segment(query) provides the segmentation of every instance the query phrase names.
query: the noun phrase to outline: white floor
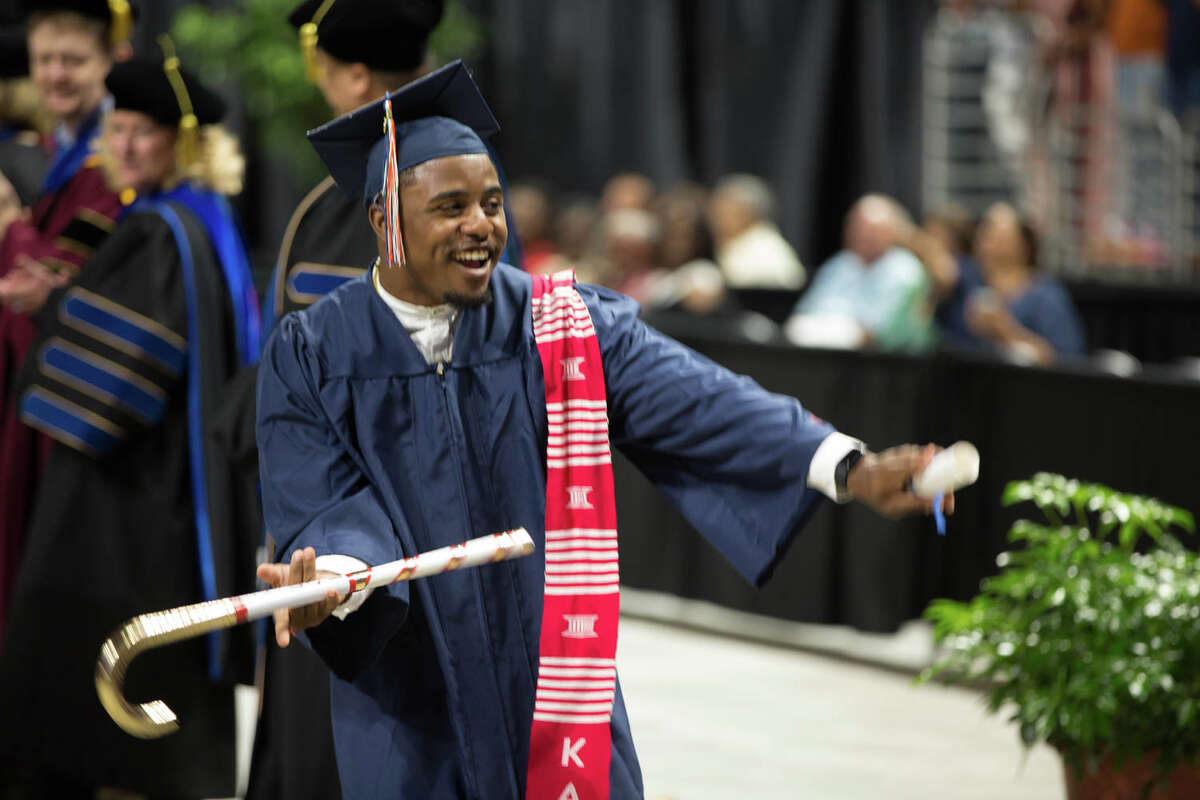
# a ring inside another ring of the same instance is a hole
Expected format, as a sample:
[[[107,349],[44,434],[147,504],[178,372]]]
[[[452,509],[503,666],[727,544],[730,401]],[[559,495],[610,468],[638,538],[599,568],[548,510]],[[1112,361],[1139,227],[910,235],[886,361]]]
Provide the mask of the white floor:
[[[621,623],[617,661],[642,767],[647,800],[705,800],[709,798],[810,798],[814,800],[927,800],[932,797],[965,800],[1060,800],[1065,796],[1058,758],[1045,747],[1024,755],[1014,729],[1001,718],[987,716],[977,693],[938,685],[916,686],[903,674],[788,649],[752,643],[625,617]]]

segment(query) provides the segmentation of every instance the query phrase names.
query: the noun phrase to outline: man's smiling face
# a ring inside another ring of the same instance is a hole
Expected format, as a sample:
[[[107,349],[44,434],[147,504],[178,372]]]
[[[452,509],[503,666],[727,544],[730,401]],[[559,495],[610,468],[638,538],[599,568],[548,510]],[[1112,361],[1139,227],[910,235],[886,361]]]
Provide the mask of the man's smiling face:
[[[494,165],[485,153],[438,158],[418,165],[402,178],[400,188],[401,222],[406,263],[403,268],[384,266],[379,274],[384,288],[401,299],[421,305],[435,305],[449,302],[461,306],[476,306],[488,300],[490,276],[506,243],[507,235],[502,188]],[[375,206],[370,212],[373,226],[382,237],[383,210]]]

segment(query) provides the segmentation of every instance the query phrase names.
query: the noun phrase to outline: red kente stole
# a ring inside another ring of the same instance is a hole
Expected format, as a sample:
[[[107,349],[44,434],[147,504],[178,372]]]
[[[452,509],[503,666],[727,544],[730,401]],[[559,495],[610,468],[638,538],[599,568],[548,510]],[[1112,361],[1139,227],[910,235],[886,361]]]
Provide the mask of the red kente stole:
[[[545,568],[544,598],[535,707],[532,724],[526,800],[608,800],[611,747],[610,723],[616,683],[615,659],[619,609],[616,516],[608,430],[606,391],[599,346],[588,310],[575,289],[573,272],[568,270],[552,276],[533,276],[533,329],[543,367],[548,421]]]

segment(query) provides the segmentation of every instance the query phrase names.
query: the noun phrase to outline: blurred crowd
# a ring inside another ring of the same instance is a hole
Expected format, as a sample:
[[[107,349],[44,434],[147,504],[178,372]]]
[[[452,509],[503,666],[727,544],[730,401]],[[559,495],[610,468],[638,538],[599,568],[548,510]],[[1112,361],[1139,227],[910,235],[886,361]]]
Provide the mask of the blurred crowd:
[[[1200,196],[1195,179],[1200,168],[1192,143],[1200,130],[1200,0],[945,0],[926,44],[926,119],[956,118],[938,131],[946,145],[934,149],[947,170],[945,190],[933,190],[933,204],[960,199],[972,204],[992,191],[1024,203],[1041,224],[1052,246],[1047,260],[1057,268],[1073,270],[1153,269],[1191,276],[1200,268]],[[990,143],[982,151],[968,140],[962,120],[977,112],[984,118]]]
[[[796,345],[926,352],[935,348],[995,352],[1021,363],[1048,364],[1085,353],[1083,326],[1064,286],[1038,268],[1038,235],[1032,222],[1008,203],[996,203],[977,221],[963,208],[951,205],[931,212],[919,226],[895,198],[871,193],[857,200],[845,214],[842,249],[811,270],[806,268],[776,222],[772,189],[763,179],[745,174],[726,175],[710,189],[690,182],[659,189],[646,175],[624,172],[609,179],[599,197],[556,197],[545,183],[523,180],[511,186],[509,212],[523,243],[525,268],[542,274],[571,266],[581,280],[607,286],[637,299],[647,313],[674,312],[727,323],[754,338],[768,339],[781,334]]]

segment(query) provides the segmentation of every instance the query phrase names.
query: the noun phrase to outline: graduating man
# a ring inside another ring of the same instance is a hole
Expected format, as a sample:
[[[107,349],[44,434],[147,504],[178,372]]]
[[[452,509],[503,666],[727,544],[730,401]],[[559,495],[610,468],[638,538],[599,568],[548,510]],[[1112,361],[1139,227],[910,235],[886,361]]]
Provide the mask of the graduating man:
[[[795,399],[769,393],[641,324],[634,302],[606,289],[574,284],[570,276],[533,277],[498,262],[507,237],[501,185],[483,140],[499,128],[467,71],[457,62],[309,134],[342,190],[361,198],[378,242],[379,257],[370,273],[345,284],[308,310],[284,318],[267,345],[259,372],[258,436],[265,520],[289,561],[259,566],[259,576],[277,586],[385,561],[517,526],[526,526],[539,547],[537,556],[355,594],[275,616],[277,642],[285,646],[298,629],[331,667],[334,736],[344,795],[355,798],[636,798],[643,790],[615,667],[618,614],[617,535],[609,445],[619,446],[751,583],[765,582],[823,496],[859,499],[888,514],[929,510],[906,487],[934,450],[909,446],[876,454],[807,413]]]
[[[427,66],[427,39],[443,15],[443,0],[305,0],[290,13],[289,22],[297,28],[310,79],[317,84],[336,117],[375,100],[417,78]],[[267,655],[262,711],[255,740],[247,797],[335,800],[339,792],[328,720],[328,669],[308,651],[273,652]],[[310,191],[295,210],[286,228],[266,299],[269,321],[308,306],[347,280],[361,276],[376,255],[375,236],[358,202],[337,189],[329,176]],[[229,398],[242,425],[229,439],[243,445],[230,448],[234,462],[256,460],[253,431],[253,374],[246,374],[241,396]],[[304,691],[312,700],[303,706],[290,701],[296,691]]]

